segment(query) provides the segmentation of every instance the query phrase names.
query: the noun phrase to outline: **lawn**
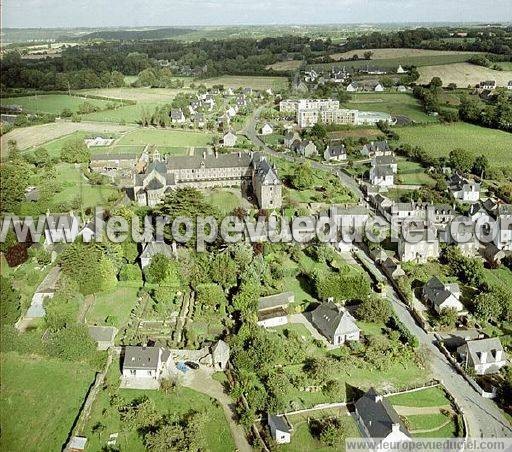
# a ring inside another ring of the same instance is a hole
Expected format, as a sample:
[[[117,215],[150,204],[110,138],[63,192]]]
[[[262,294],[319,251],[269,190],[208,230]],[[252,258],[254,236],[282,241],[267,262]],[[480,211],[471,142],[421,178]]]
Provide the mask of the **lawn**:
[[[346,107],[365,111],[379,111],[386,112],[394,116],[404,116],[415,122],[422,123],[431,123],[438,122],[437,119],[426,114],[420,103],[411,94],[391,93],[374,93],[360,94],[353,94],[351,101],[345,104]]]
[[[426,175],[425,169],[419,163],[408,161],[404,159],[398,159],[398,178],[397,183],[405,185],[423,185],[432,186],[436,183],[434,179],[427,174]]]
[[[142,128],[126,134],[119,140],[117,144],[122,145],[140,145],[153,144],[158,146],[177,147],[203,147],[211,144],[213,137],[212,133],[177,130],[157,129]]]
[[[345,439],[350,438],[356,438],[360,437],[360,431],[354,418],[347,413],[345,409],[339,409],[335,410],[325,410],[299,415],[293,415],[288,418],[293,427],[293,432],[291,438],[291,443],[279,446],[278,450],[283,451],[298,451],[296,450],[311,452],[315,451],[320,452],[327,452],[335,449],[324,445],[311,433],[310,427],[310,423],[316,420],[320,420],[327,417],[331,419],[334,415],[343,426],[343,437],[335,450],[340,451],[345,451]]]
[[[56,181],[60,184],[61,190],[55,193],[51,201],[56,206],[63,203],[67,203],[71,202],[77,198],[81,199],[82,207],[85,208],[108,204],[114,195],[118,194],[118,190],[110,186],[100,185],[90,185],[83,175],[81,166],[76,167],[75,165],[64,163],[56,165],[57,175]]]
[[[85,436],[89,438],[88,450],[102,450],[111,433],[120,433],[116,444],[124,451],[142,451],[146,450],[140,436],[137,431],[123,424],[117,410],[110,405],[110,396],[115,393],[120,396],[124,404],[145,395],[153,401],[158,413],[163,416],[173,412],[179,415],[187,413],[192,410],[197,411],[207,411],[208,419],[204,433],[208,444],[208,450],[220,452],[234,450],[235,446],[222,408],[210,397],[180,386],[167,394],[160,391],[128,390],[118,388],[120,375],[118,362],[114,361],[109,370],[107,377],[107,385],[100,391],[96,400],[92,407],[91,414],[89,421],[85,428]],[[106,427],[100,434],[92,432],[92,427],[99,422]]]
[[[114,319],[114,326],[121,327],[125,325],[129,320],[131,311],[135,306],[137,302],[137,295],[138,289],[130,287],[120,287],[110,293],[101,293],[94,295],[94,301],[86,315],[87,324],[91,324],[106,325],[105,319],[110,316]]]
[[[1,425],[0,449],[7,451],[52,451],[61,450],[88,389],[94,378],[94,372],[87,365],[34,356],[26,356],[11,352],[1,355],[1,377],[2,385],[0,401]]]
[[[93,99],[88,99],[81,97],[71,96],[63,94],[53,94],[49,95],[42,95],[8,98],[1,98],[0,103],[3,105],[18,105],[22,106],[23,110],[28,113],[48,113],[58,115],[66,108],[74,112],[78,110],[79,106],[86,101],[91,104],[103,109],[107,107],[108,101]]]
[[[412,392],[390,396],[386,399],[393,405],[419,407],[432,407],[449,405],[450,403],[446,396],[445,392],[438,386],[434,387]]]
[[[247,208],[247,202],[244,202],[241,198],[241,191],[238,194],[233,191],[228,190],[224,189],[215,188],[204,192],[206,200],[208,203],[220,211],[223,215],[227,215],[231,213],[235,208],[243,206]]]
[[[204,80],[200,82],[208,87],[215,85],[224,85],[225,88],[231,88],[236,89],[242,87],[250,87],[256,90],[264,90],[268,89],[281,90],[288,88],[288,79],[285,77],[257,76],[236,76],[227,75]]]
[[[402,127],[397,130],[401,143],[421,147],[434,157],[446,157],[453,150],[459,148],[465,149],[476,156],[482,154],[487,156],[492,167],[512,167],[512,134],[502,131],[477,126],[460,122],[451,125],[439,124],[431,125]]]

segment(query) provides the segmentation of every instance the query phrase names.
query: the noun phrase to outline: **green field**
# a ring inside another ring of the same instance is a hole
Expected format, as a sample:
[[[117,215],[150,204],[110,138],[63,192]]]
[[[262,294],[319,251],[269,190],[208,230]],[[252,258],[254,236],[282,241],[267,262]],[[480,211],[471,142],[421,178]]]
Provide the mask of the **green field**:
[[[464,62],[471,58],[472,54],[468,53],[449,53],[445,54],[409,56],[404,56],[396,58],[386,58],[371,60],[358,60],[342,61],[334,63],[335,64],[344,66],[347,68],[360,68],[368,65],[395,71],[398,65],[416,66],[419,67],[424,66],[439,65]],[[321,69],[332,67],[333,63],[312,64],[312,67]]]
[[[398,183],[404,185],[426,185],[431,186],[435,185],[435,180],[427,174],[426,175],[425,169],[419,163],[415,162],[408,161],[404,159],[398,159]]]
[[[89,184],[82,174],[82,169],[71,164],[62,163],[56,165],[57,173],[57,182],[59,182],[61,190],[54,195],[52,199],[53,204],[65,203],[70,202],[77,198],[81,198],[82,208],[93,207],[99,205],[104,205],[113,196],[118,193],[118,190],[110,186],[94,185]]]
[[[223,215],[227,215],[231,213],[235,208],[243,206],[247,207],[247,202],[244,203],[241,198],[241,193],[235,193],[231,191],[224,189],[217,189],[213,189],[205,190],[204,194],[207,202],[220,211]]]
[[[432,407],[448,405],[450,404],[444,391],[439,386],[421,390],[387,397],[387,400],[393,405],[417,407]]]
[[[149,129],[139,129],[125,135],[119,140],[117,144],[122,145],[140,145],[153,144],[158,146],[177,147],[200,147],[210,145],[213,137],[212,133],[175,130]]]
[[[422,123],[433,123],[438,122],[437,119],[426,114],[422,106],[411,94],[403,93],[359,93],[357,94],[352,94],[352,99],[344,105],[349,108],[367,111],[379,111],[386,112],[394,116],[404,116],[415,122]]]
[[[137,303],[137,295],[138,289],[130,287],[120,287],[110,293],[103,292],[91,296],[95,298],[92,305],[86,314],[86,319],[88,324],[106,325],[105,319],[109,316],[114,319],[114,326],[121,327],[127,323],[130,317],[130,313]]]
[[[142,109],[146,108],[150,111],[154,111],[155,107],[161,104],[155,103],[153,104],[141,104],[124,106],[111,110],[96,112],[82,115],[82,119],[87,121],[110,122],[118,123],[123,122],[136,124],[140,120]]]
[[[41,95],[10,98],[3,98],[0,102],[3,105],[18,105],[22,106],[23,110],[28,113],[48,113],[58,115],[66,108],[74,112],[76,112],[81,104],[85,101],[103,109],[107,107],[108,101],[94,99],[90,99],[62,94],[52,94],[50,95]]]
[[[1,426],[0,449],[6,451],[58,451],[63,446],[87,391],[94,378],[94,372],[87,365],[34,356],[19,355],[11,352],[1,355],[1,379],[2,383],[0,400]]]
[[[208,88],[214,85],[224,85],[225,89],[229,87],[235,89],[242,87],[250,87],[256,90],[264,90],[268,89],[281,90],[288,88],[288,79],[284,77],[256,76],[234,76],[226,75],[218,77],[199,81],[201,84],[205,84]]]
[[[209,416],[203,433],[206,439],[208,450],[214,452],[235,451],[235,446],[222,408],[213,400],[209,397],[187,388],[180,386],[167,394],[160,391],[152,391],[119,389],[119,362],[114,361],[110,367],[107,377],[107,383],[99,393],[92,407],[91,414],[84,433],[89,438],[88,450],[96,451],[103,450],[111,433],[120,433],[116,443],[120,450],[135,452],[146,450],[140,436],[137,431],[122,422],[116,408],[110,405],[110,398],[113,393],[117,393],[125,404],[142,396],[146,396],[152,401],[159,415],[163,416],[172,413],[182,415],[192,411],[205,411]],[[106,427],[100,434],[92,432],[92,427],[99,422]]]
[[[450,151],[459,148],[465,149],[476,156],[482,154],[486,155],[492,167],[512,167],[512,134],[502,131],[477,126],[460,122],[449,125],[439,124],[424,126],[410,126],[398,128],[397,132],[401,143],[421,147],[434,157],[447,157]]]

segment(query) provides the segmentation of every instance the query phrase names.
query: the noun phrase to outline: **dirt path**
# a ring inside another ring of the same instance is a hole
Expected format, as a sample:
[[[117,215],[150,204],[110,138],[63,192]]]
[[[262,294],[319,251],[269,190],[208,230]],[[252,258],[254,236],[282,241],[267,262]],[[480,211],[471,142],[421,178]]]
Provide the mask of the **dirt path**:
[[[209,373],[203,369],[200,369],[191,373],[191,378],[187,378],[183,385],[202,393],[203,393],[217,400],[222,407],[230,428],[231,433],[238,451],[243,452],[253,451],[247,440],[243,427],[236,422],[235,402],[225,393],[221,383],[213,379]]]
[[[394,406],[394,407],[398,414],[403,416],[412,415],[438,414],[439,414],[441,409],[453,412],[452,406],[448,405],[442,405],[444,406],[426,407],[420,407],[398,406]]]

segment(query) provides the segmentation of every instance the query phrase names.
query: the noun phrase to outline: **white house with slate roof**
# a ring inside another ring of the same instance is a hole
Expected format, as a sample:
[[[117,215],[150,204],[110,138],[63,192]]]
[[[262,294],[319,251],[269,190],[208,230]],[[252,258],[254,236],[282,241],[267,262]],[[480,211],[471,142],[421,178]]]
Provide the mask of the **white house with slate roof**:
[[[388,155],[393,155],[393,152],[388,145],[387,141],[377,141],[375,142],[371,142],[363,146],[361,150],[361,155],[367,157],[372,158],[377,156]]]
[[[449,187],[455,199],[464,202],[478,202],[480,197],[480,184],[476,182],[468,180],[468,179],[456,173],[451,178],[449,181]]]
[[[171,246],[164,242],[155,242],[150,242],[145,245],[142,252],[140,256],[141,268],[143,269],[147,266],[151,264],[153,257],[160,253],[170,259],[172,259],[174,256],[173,250]]]
[[[294,302],[294,296],[293,292],[286,292],[264,297],[260,297],[258,303],[258,320],[257,324],[265,328],[274,327],[287,324],[288,322],[288,316],[287,309],[290,303]]]
[[[219,340],[211,349],[212,363],[213,366],[216,370],[223,371],[225,370],[230,356],[230,347],[223,340]]]
[[[25,316],[27,318],[41,318],[45,316],[44,301],[53,297],[58,287],[59,279],[60,281],[61,270],[59,266],[54,266],[37,288],[32,298],[31,303]]]
[[[268,123],[266,123],[262,126],[261,131],[261,135],[269,135],[273,133],[273,129],[271,125]]]
[[[170,113],[171,122],[180,124],[184,123],[186,119],[184,114],[182,110],[180,109],[172,109]]]
[[[401,420],[398,414],[389,402],[376,392],[373,387],[355,403],[355,415],[363,437],[381,440],[375,446],[374,451],[400,450],[398,444],[404,442],[411,441],[411,435]]]
[[[285,416],[281,415],[274,415],[268,414],[267,419],[272,438],[276,441],[277,444],[285,444],[290,443],[291,439],[291,434],[292,428],[288,422]]]
[[[312,313],[312,321],[317,330],[334,345],[342,345],[348,341],[358,341],[360,338],[360,330],[351,314],[343,307],[337,305],[330,301],[320,304]]]
[[[499,338],[487,338],[489,339],[472,340],[468,341],[457,349],[457,352],[463,361],[466,367],[471,369],[478,375],[492,374],[497,372],[506,365],[506,356]]]
[[[226,147],[233,147],[235,146],[237,141],[237,137],[233,132],[229,131],[223,136],[222,141],[222,145]]]
[[[148,386],[158,388],[150,380],[157,381],[161,378],[163,373],[171,359],[170,351],[159,347],[127,346],[124,349],[124,357],[122,365],[122,377],[126,380],[133,380],[148,381]]]
[[[444,284],[435,276],[426,283],[423,288],[423,297],[426,302],[433,307],[435,311],[439,314],[445,309],[452,309],[458,312],[464,311],[464,306],[460,301],[461,292],[458,284]]]
[[[330,143],[326,148],[323,155],[326,161],[343,161],[347,159],[347,151],[344,145],[340,143],[338,144],[334,143]]]

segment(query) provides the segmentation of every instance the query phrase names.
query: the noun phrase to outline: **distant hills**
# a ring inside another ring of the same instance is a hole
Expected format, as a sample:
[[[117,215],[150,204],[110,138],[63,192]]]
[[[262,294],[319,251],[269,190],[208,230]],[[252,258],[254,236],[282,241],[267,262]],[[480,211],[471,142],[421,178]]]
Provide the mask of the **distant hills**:
[[[166,39],[184,35],[195,31],[197,30],[190,28],[170,27],[168,28],[159,28],[139,30],[124,29],[114,30],[110,29],[94,31],[80,36],[81,40],[97,39],[114,40],[151,40]]]

